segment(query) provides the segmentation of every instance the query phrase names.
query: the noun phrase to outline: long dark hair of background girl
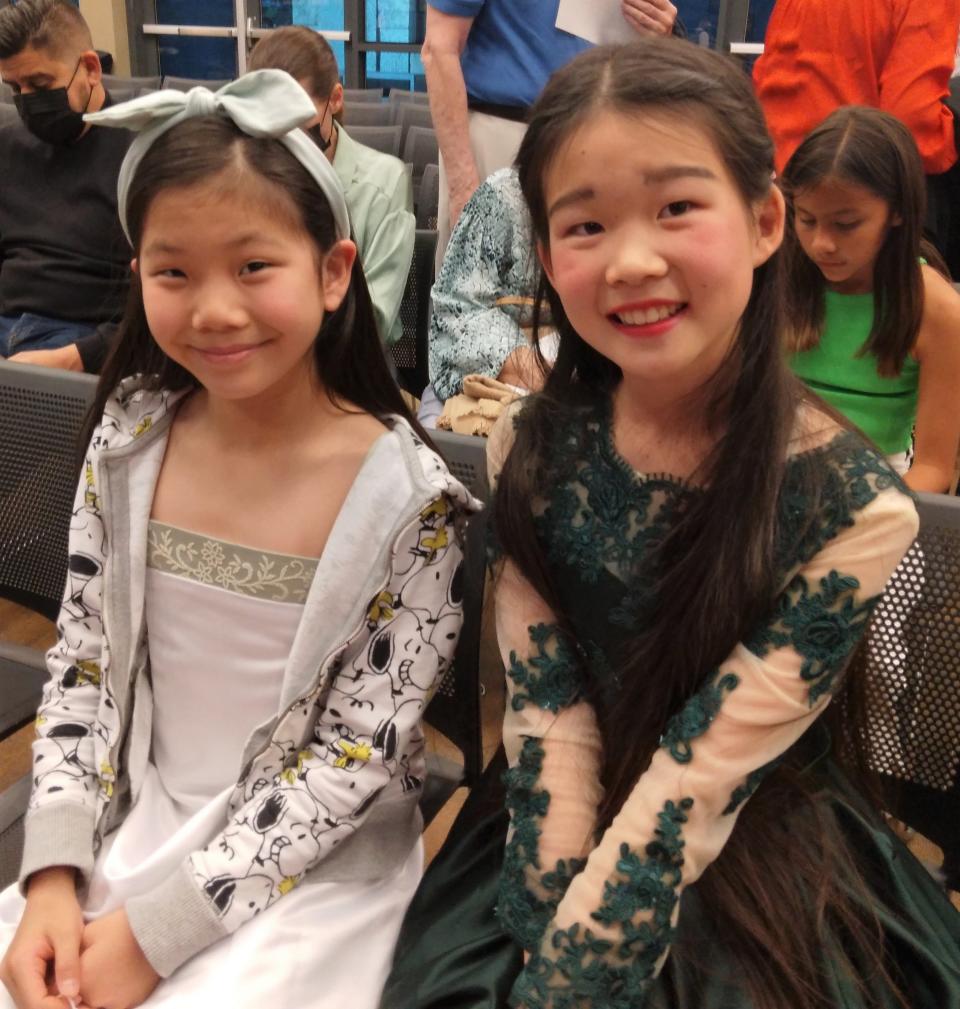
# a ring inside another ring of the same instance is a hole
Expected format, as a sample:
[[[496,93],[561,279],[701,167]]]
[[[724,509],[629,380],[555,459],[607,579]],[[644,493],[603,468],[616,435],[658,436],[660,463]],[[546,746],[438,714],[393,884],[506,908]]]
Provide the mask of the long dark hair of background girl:
[[[588,668],[583,671],[605,741],[601,779],[605,789],[597,834],[608,826],[651,759],[667,721],[768,611],[779,589],[771,560],[785,456],[802,391],[783,361],[780,254],[755,270],[753,286],[735,344],[709,387],[708,419],[718,440],[694,479],[703,487],[661,550],[656,618],[632,640],[622,659],[621,687],[615,704],[607,705]],[[874,972],[890,984],[870,923],[861,920],[845,888],[860,881],[839,832],[790,770],[773,770],[745,808],[722,854],[694,887],[715,936],[738,955],[739,977],[758,1008],[822,1009],[834,1005],[819,976],[825,922],[873,959],[848,965],[854,985]],[[636,117],[647,113],[700,124],[712,138],[747,208],[770,193],[774,153],[746,74],[719,55],[670,39],[593,49],[553,76],[534,108],[516,163],[538,240],[549,241],[543,179],[564,141],[601,108]],[[543,277],[540,286],[561,336],[559,354],[541,395],[529,398],[517,426],[515,444],[502,472],[493,508],[499,546],[555,611],[561,627],[571,634],[535,531],[531,502],[547,499],[551,490],[541,483],[551,439],[573,405],[596,403],[609,397],[622,377],[618,367],[588,346],[571,327],[558,296]],[[812,516],[817,513],[819,489],[817,466],[810,464],[807,482]],[[677,945],[672,955],[703,963],[705,950]],[[849,677],[848,689],[857,689],[860,679]]]
[[[887,203],[892,218],[900,219],[890,227],[875,262],[873,272],[874,322],[864,350],[877,356],[880,375],[897,376],[917,338],[922,320],[924,291],[919,258],[922,250],[927,259],[948,276],[939,254],[927,243],[922,243],[922,226],[927,205],[923,163],[909,129],[893,116],[877,109],[853,106],[838,109],[805,138],[786,165],[780,182],[790,209],[784,248],[790,282],[784,290],[790,327],[788,334],[790,349],[800,351],[817,347],[824,326],[826,282],[820,270],[803,250],[796,234],[793,203],[797,195],[831,179],[863,187]]]
[[[337,242],[334,221],[329,204],[308,172],[278,140],[249,137],[228,120],[215,115],[188,119],[159,137],[141,161],[130,189],[127,213],[134,249],[140,248],[146,215],[152,201],[161,191],[198,184],[229,169],[252,173],[274,184],[294,205],[306,231],[321,254]],[[335,403],[349,403],[375,416],[397,414],[406,418],[428,444],[429,438],[409,411],[390,372],[378,332],[371,300],[358,257],[354,262],[349,289],[337,310],[325,316],[313,347],[316,375]],[[116,385],[125,377],[142,373],[148,388],[175,390],[200,387],[193,375],[162,352],[149,333],[139,278],[134,274],[119,338],[101,374],[84,444]]]

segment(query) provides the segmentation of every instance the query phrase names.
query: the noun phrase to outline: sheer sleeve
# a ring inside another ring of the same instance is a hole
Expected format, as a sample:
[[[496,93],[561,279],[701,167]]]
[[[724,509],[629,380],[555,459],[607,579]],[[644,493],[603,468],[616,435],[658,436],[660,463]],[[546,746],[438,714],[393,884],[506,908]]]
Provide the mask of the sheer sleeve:
[[[593,708],[582,699],[579,659],[558,628],[550,611],[510,562],[505,563],[497,583],[497,634],[507,675],[508,700],[503,735],[509,767],[506,777],[506,800],[511,819],[502,875],[498,913],[505,927],[526,949],[536,949],[560,901],[593,845],[593,831],[602,791],[599,784],[600,740]]]
[[[602,793],[599,784],[600,740],[593,709],[581,697],[580,659],[558,630],[555,615],[509,560],[501,566],[496,585],[497,636],[507,677],[507,705],[502,736],[510,770],[506,774],[507,804],[511,817],[497,912],[506,929],[526,948],[535,950],[573,875],[583,867],[586,855],[592,847],[595,819]],[[513,441],[514,424],[521,404],[511,405],[490,434],[487,456],[491,484],[495,484]]]
[[[703,686],[669,722],[654,758],[580,872],[566,887],[537,951],[516,981],[511,1004],[538,1009],[595,1009],[599,1006],[638,1005],[669,951],[683,889],[697,880],[730,838],[739,810],[767,771],[823,711],[890,575],[917,532],[917,517],[911,501],[897,489],[887,488],[862,507],[849,524],[792,574],[767,620],[706,679]]]

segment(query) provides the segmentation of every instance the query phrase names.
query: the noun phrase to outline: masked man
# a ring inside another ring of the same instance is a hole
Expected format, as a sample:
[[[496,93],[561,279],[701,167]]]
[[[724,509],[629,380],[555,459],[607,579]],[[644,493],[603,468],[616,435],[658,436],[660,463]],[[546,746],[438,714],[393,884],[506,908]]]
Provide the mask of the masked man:
[[[131,251],[118,224],[116,197],[117,175],[131,135],[125,130],[98,130],[85,124],[82,116],[110,104],[88,26],[77,9],[65,0],[22,0],[0,10],[0,78],[12,88],[18,117],[0,119],[0,356],[32,363],[96,370],[114,321],[122,314]]]

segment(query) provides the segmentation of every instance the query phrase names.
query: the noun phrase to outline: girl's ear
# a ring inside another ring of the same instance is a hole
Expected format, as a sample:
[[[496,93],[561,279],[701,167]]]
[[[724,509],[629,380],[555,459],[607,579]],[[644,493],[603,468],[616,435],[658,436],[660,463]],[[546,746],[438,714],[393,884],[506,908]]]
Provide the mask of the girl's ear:
[[[767,196],[754,206],[755,230],[753,256],[754,269],[766,262],[781,245],[784,234],[786,211],[784,198],[779,186],[772,185]]]
[[[555,286],[553,277],[552,262],[548,245],[538,240],[536,244],[536,249],[546,275],[551,285]]]
[[[138,257],[133,257],[130,262],[130,269],[133,274],[138,274],[139,268]]]
[[[326,253],[320,267],[324,309],[328,312],[334,312],[341,304],[349,287],[353,265],[357,254],[356,243],[346,238],[335,243]]]

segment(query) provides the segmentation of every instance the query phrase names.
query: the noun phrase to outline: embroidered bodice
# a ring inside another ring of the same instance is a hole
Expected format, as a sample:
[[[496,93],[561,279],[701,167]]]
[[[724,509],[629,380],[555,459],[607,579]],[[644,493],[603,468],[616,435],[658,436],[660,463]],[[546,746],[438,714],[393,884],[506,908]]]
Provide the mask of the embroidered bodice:
[[[658,751],[609,828],[595,839],[602,746],[593,709],[585,699],[584,663],[606,703],[616,703],[620,687],[617,656],[628,637],[652,618],[657,577],[655,549],[699,490],[667,475],[639,476],[616,454],[607,407],[574,412],[554,433],[542,483],[550,494],[533,504],[537,534],[547,559],[550,577],[576,637],[576,650],[557,636],[554,615],[507,560],[497,588],[498,637],[507,672],[509,702],[503,733],[508,756],[507,797],[511,818],[498,913],[506,928],[533,954],[514,987],[511,1003],[536,1009],[623,1009],[641,1005],[644,990],[667,957],[683,888],[696,880],[724,846],[744,801],[822,711],[889,575],[916,533],[916,515],[911,501],[882,458],[853,433],[832,430],[813,447],[788,459],[780,503],[773,563],[782,591],[763,620],[717,669],[705,670],[700,689],[666,722]],[[825,485],[818,505],[806,499],[804,475],[812,464],[824,473]]]

